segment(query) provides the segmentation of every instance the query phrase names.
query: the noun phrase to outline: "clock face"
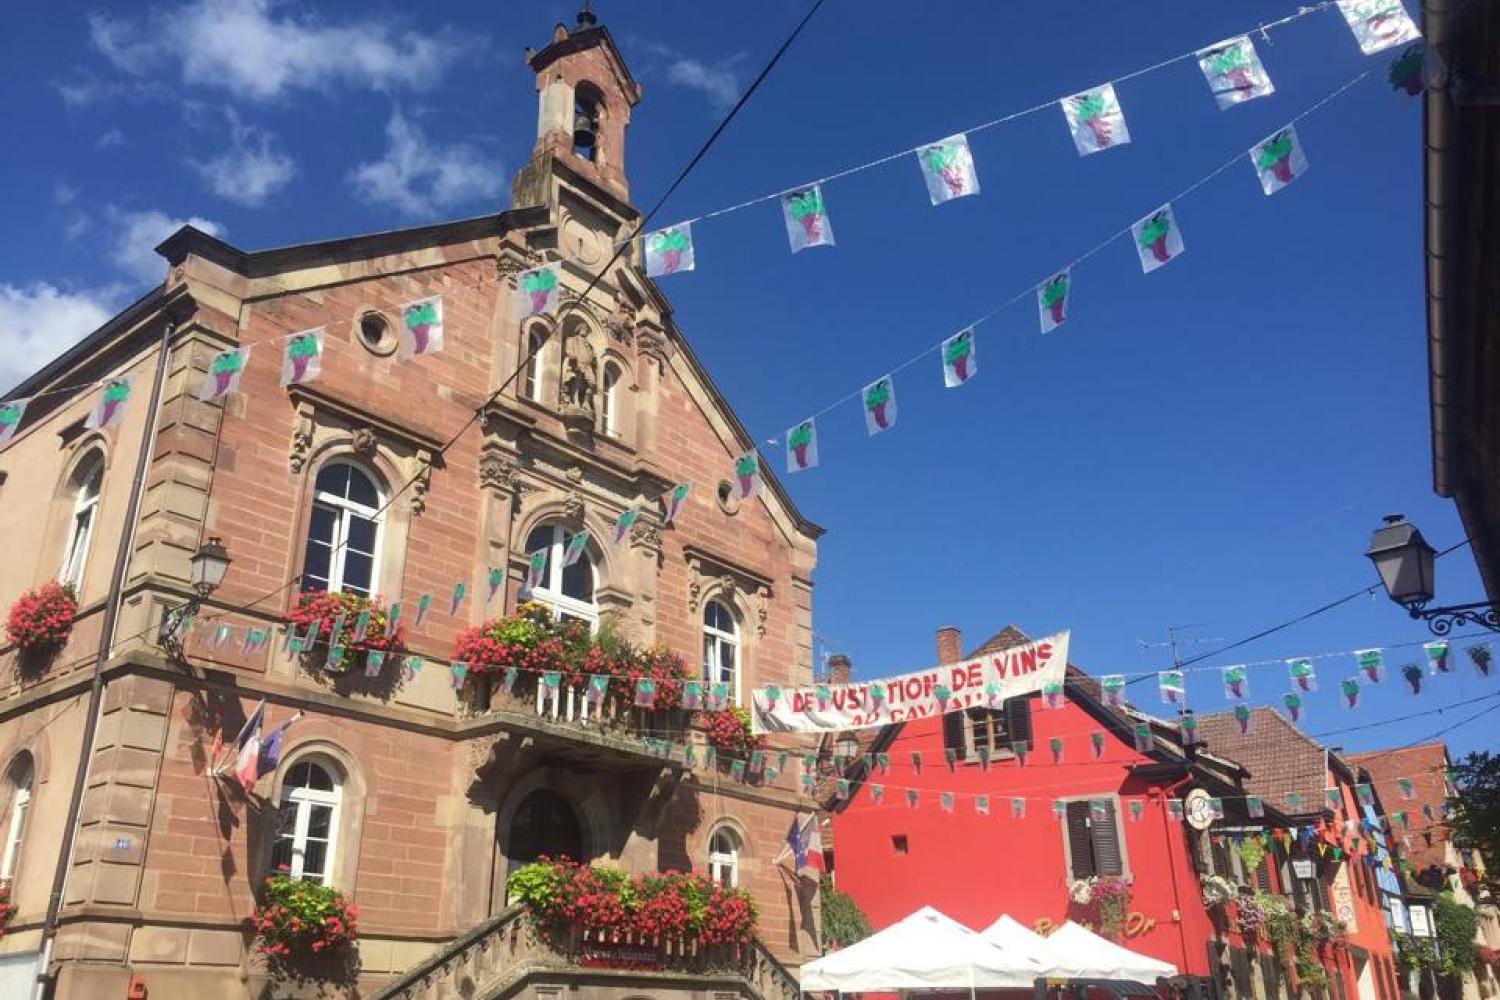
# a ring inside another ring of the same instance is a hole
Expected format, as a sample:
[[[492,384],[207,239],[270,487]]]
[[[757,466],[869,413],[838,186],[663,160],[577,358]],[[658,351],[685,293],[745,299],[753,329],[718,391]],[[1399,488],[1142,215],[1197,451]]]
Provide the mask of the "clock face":
[[[1209,795],[1203,789],[1194,789],[1186,798],[1184,805],[1185,816],[1189,825],[1198,830],[1206,830],[1214,820],[1214,812]]]

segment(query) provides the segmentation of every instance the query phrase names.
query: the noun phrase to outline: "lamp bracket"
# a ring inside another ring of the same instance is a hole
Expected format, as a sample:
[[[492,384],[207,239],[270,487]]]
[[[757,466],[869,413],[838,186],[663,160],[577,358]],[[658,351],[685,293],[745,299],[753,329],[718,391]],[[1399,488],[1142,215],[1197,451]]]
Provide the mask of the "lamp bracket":
[[[1463,625],[1475,625],[1500,633],[1500,611],[1493,603],[1483,602],[1433,608],[1426,608],[1426,602],[1409,602],[1405,606],[1413,619],[1425,621],[1433,635],[1446,636],[1456,627]]]

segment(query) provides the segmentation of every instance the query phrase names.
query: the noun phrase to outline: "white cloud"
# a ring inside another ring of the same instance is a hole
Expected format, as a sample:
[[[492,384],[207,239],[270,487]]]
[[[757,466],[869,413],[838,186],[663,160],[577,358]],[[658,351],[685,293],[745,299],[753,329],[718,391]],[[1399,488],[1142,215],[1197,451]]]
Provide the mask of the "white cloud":
[[[738,78],[730,67],[739,57],[710,65],[692,58],[678,57],[666,68],[669,82],[700,91],[707,96],[716,109],[722,112],[730,109],[740,97]]]
[[[216,157],[190,164],[213,193],[232,202],[252,207],[262,205],[267,198],[290,182],[296,173],[296,165],[292,157],[277,148],[274,136],[267,131],[242,124],[231,109],[228,114],[232,137],[230,148]]]
[[[423,131],[397,108],[387,124],[387,149],[381,159],[359,164],[348,176],[358,195],[370,202],[391,207],[408,216],[422,217],[462,204],[498,198],[502,190],[502,172],[499,164],[468,144],[458,143],[443,145],[429,140]]]
[[[153,249],[167,237],[184,225],[190,225],[210,235],[219,236],[225,231],[219,223],[195,216],[185,219],[173,218],[158,210],[132,211],[128,212],[110,208],[108,215],[114,233],[109,245],[110,260],[124,273],[135,280],[151,285],[160,284],[167,277],[165,260]]]
[[[97,146],[102,149],[125,145],[125,136],[122,130],[118,128],[111,128],[99,136],[96,142]]]
[[[66,205],[74,201],[77,196],[77,191],[65,181],[60,179],[54,182],[53,191],[53,199],[56,204],[61,205]]]
[[[109,319],[114,312],[106,292],[66,292],[44,281],[23,286],[0,283],[0,334],[6,349],[0,355],[0,387],[7,389],[37,370]]]
[[[297,89],[324,90],[340,85],[384,91],[432,86],[454,59],[470,49],[475,42],[446,32],[428,35],[384,18],[337,22],[324,18],[287,12],[283,0],[191,0],[174,9],[153,11],[148,18],[135,18],[96,13],[88,19],[93,46],[121,71],[139,75],[163,64],[178,62],[185,83],[220,88],[255,99],[268,100]]]

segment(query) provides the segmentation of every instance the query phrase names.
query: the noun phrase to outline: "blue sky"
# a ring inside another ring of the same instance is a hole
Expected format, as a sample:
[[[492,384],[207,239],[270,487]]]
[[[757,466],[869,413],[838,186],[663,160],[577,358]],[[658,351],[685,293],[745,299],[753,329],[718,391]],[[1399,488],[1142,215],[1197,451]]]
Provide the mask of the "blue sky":
[[[1328,9],[1257,40],[1277,93],[1221,113],[1193,63],[1179,63],[1118,86],[1134,143],[1080,159],[1055,107],[971,137],[983,194],[933,208],[909,157],[826,186],[838,246],[789,255],[775,205],[761,205],[697,226],[697,271],[662,279],[687,336],[758,439],[765,439],[870,381],[1146,213],[1365,69],[1371,76],[1298,126],[1312,169],[1284,192],[1265,198],[1246,159],[1176,205],[1187,253],[1147,276],[1120,240],[1075,269],[1072,320],[1043,339],[1029,299],[978,328],[979,378],[945,391],[935,354],[897,375],[900,426],[871,440],[852,401],[820,418],[821,467],[785,480],[804,512],[825,526],[815,598],[816,629],[866,677],[928,665],[936,625],[960,625],[972,644],[1012,621],[1035,635],[1071,627],[1074,661],[1096,673],[1160,668],[1167,625],[1195,625],[1188,638],[1233,640],[1374,581],[1362,549],[1383,512],[1405,510],[1440,549],[1462,536],[1452,505],[1432,495],[1423,313],[1419,105],[1385,85],[1389,55],[1363,57],[1338,13]],[[250,249],[469,216],[506,207],[511,173],[530,153],[536,100],[521,53],[574,11],[562,3],[403,5],[282,0],[167,0],[155,5],[24,4],[9,14],[0,73],[1,119],[27,152],[0,162],[9,239],[0,244],[0,384],[9,384],[146,288],[161,273],[149,247],[189,218]],[[924,20],[896,0],[832,0],[659,218],[666,223],[800,183],[1098,83],[1288,14],[1294,5],[1274,2],[977,4]],[[803,10],[800,0],[704,5],[670,0],[600,0],[600,11],[646,89],[630,131],[627,163],[637,203],[651,204]],[[1415,642],[1426,633],[1383,598],[1357,601],[1210,664]],[[1353,663],[1328,660],[1306,724],[1314,734],[1490,694],[1465,663],[1413,699],[1395,679],[1370,692],[1358,714],[1340,710],[1335,686]],[[1361,749],[1417,738],[1462,717],[1462,709],[1329,740]],[[1471,558],[1461,551],[1440,563],[1439,600],[1458,603],[1481,596]],[[1255,700],[1279,700],[1286,675],[1274,666],[1251,672]],[[1203,710],[1222,706],[1216,674],[1193,674],[1189,698]],[[1479,722],[1449,737],[1456,749],[1482,745]]]

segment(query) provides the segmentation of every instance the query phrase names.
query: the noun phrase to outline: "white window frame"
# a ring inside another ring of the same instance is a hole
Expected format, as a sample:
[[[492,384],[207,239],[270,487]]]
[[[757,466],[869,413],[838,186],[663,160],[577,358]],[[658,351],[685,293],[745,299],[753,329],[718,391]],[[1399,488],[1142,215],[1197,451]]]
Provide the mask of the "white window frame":
[[[528,545],[531,534],[538,529],[551,530],[552,538],[549,544],[547,565],[541,585],[522,596],[524,600],[536,602],[548,606],[556,618],[565,614],[587,621],[591,629],[598,627],[599,611],[596,594],[598,585],[597,567],[591,555],[585,551],[590,574],[590,592],[596,596],[588,603],[563,594],[562,587],[564,569],[562,562],[568,539],[574,534],[562,525],[555,523],[543,523],[527,534]]]
[[[10,819],[0,859],[0,883],[9,884],[13,881],[26,831],[26,821],[29,813],[35,776],[34,764],[29,760],[19,766],[24,768],[22,774],[14,776],[12,782],[13,790],[10,813]],[[12,766],[13,775],[17,765]]]
[[[74,502],[69,523],[68,536],[58,577],[60,583],[77,588],[81,586],[97,521],[104,469],[103,455],[97,451],[91,451],[76,467],[72,478],[79,481],[74,494]]]
[[[618,398],[620,382],[623,372],[619,365],[611,361],[605,363],[601,385],[601,422],[602,432],[605,436],[618,438],[620,429],[619,398]]]
[[[704,638],[704,657],[703,668],[704,680],[709,683],[720,682],[720,650],[727,645],[732,651],[732,678],[730,682],[730,697],[733,704],[741,704],[741,687],[743,674],[742,653],[739,632],[739,619],[731,605],[719,599],[711,599],[704,603],[704,620],[701,624]],[[733,631],[728,632],[708,624],[706,620],[710,605],[718,605],[728,617],[733,626]]]
[[[318,475],[335,466],[346,466],[367,479],[375,491],[378,506],[372,508],[329,493],[314,490],[313,508],[322,507],[331,511],[335,516],[328,569],[327,588],[330,593],[343,591],[350,519],[352,514],[373,522],[375,533],[371,564],[369,596],[373,596],[380,592],[380,573],[385,524],[384,512],[386,500],[379,478],[363,466],[346,458],[338,458],[325,463],[318,471]],[[304,547],[304,557],[311,539],[312,523],[310,512]]]
[[[317,880],[324,886],[334,886],[340,826],[343,783],[340,769],[324,758],[315,756],[298,758],[290,763],[284,773],[280,804],[282,817],[288,806],[295,806],[290,839],[284,836],[282,824],[278,824],[273,845],[273,851],[282,839],[292,840],[289,876],[296,880],[303,880],[305,859],[312,808],[316,806],[330,806],[329,833],[325,855],[325,872]],[[294,769],[304,763],[310,763],[328,775],[333,785],[332,791],[287,786]]]
[[[740,861],[740,855],[743,849],[743,839],[733,827],[727,824],[721,824],[713,830],[709,837],[708,858],[708,872],[710,879],[716,883],[732,888],[737,887]],[[718,841],[721,836],[727,838],[730,847],[727,851],[718,849]]]
[[[548,333],[544,326],[534,325],[524,334],[522,360],[530,356],[530,360],[523,372],[521,387],[521,396],[533,402],[542,403],[544,388],[546,345]],[[531,355],[532,350],[538,347],[537,341],[541,342],[535,354]]]

